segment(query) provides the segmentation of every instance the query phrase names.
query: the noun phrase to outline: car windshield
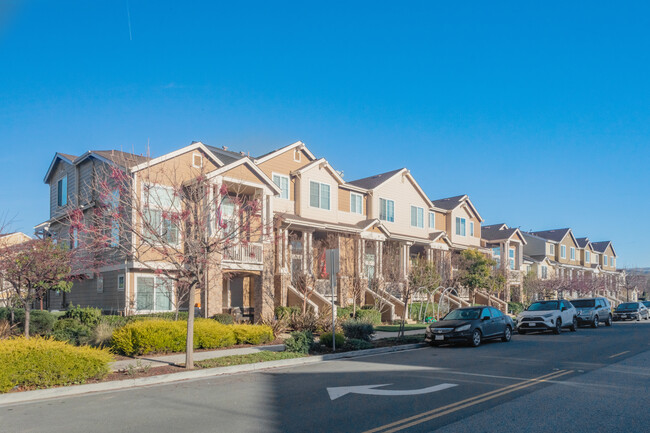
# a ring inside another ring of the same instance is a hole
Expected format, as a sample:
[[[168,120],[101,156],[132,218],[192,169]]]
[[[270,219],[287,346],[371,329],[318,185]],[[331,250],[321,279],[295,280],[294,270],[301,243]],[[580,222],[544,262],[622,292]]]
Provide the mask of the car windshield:
[[[482,308],[471,308],[469,309],[457,309],[447,314],[442,320],[473,320],[478,319]]]
[[[527,311],[544,311],[557,310],[559,309],[559,305],[558,301],[543,301],[539,302],[536,302],[530,305],[527,309]]]
[[[620,304],[617,308],[617,310],[633,310],[638,308],[638,304],[636,303],[622,303],[624,304]]]
[[[590,308],[595,306],[595,300],[591,299],[583,299],[581,300],[572,300],[571,302],[574,306],[576,308]]]
[[[650,301],[644,301],[643,303],[646,307],[650,308]]]

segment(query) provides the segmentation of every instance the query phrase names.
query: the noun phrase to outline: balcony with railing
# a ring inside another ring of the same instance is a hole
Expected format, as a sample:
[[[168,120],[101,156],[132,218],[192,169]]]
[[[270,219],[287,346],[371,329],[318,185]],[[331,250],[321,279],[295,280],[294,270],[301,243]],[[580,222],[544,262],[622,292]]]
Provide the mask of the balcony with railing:
[[[263,245],[260,243],[240,243],[226,247],[223,252],[223,262],[241,264],[246,264],[261,265],[263,262]]]

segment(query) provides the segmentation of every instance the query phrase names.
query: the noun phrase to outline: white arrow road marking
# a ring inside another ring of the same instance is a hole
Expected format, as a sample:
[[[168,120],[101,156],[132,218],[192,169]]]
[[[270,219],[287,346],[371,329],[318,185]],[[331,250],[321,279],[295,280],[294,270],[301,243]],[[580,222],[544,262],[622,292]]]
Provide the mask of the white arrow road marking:
[[[375,388],[392,385],[390,384],[366,385],[359,386],[339,387],[327,388],[331,400],[334,400],[345,395],[350,393],[370,395],[389,396],[393,396],[416,395],[430,393],[440,391],[457,386],[457,384],[444,383],[437,385],[420,389],[406,390],[380,390]]]

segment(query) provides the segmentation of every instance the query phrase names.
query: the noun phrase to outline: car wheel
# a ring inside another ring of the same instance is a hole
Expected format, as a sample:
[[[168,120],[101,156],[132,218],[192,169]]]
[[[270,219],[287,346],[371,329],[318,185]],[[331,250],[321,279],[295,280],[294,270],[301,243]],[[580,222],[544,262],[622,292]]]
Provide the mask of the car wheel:
[[[612,318],[611,314],[610,314],[606,322],[605,323],[606,326],[612,326]]]
[[[471,338],[470,343],[472,347],[477,347],[481,344],[482,334],[481,336],[481,331],[479,329],[475,329],[472,334]]]
[[[560,334],[561,332],[562,323],[560,318],[559,317],[556,321],[556,325],[554,329],[553,328],[553,333],[556,334]]]
[[[440,343],[438,342],[431,342],[430,345],[432,347],[439,347],[440,345]]]
[[[502,341],[505,342],[509,342],[511,339],[512,335],[512,331],[510,327],[511,326],[506,326],[505,331],[504,329],[504,334],[502,337]]]
[[[641,321],[641,315],[639,315],[641,314],[637,315],[637,319],[635,320],[640,321]]]
[[[591,326],[593,327],[591,328],[597,328],[599,324],[599,318],[596,314],[596,316],[594,316],[593,322]]]
[[[577,317],[573,317],[572,323],[570,327],[570,331],[572,332],[576,332],[578,327]]]
[[[517,330],[518,334],[523,335],[525,335],[527,331],[523,329],[519,329]]]

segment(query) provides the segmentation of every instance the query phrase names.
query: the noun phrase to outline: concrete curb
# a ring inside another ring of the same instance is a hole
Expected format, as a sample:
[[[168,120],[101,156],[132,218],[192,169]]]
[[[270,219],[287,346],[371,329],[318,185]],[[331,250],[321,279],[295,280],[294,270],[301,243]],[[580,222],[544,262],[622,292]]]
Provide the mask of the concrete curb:
[[[375,355],[415,349],[427,346],[424,342],[390,347],[370,349],[333,354],[312,356],[304,358],[299,358],[233,366],[198,370],[132,379],[81,385],[11,393],[5,394],[0,394],[0,406],[11,404],[28,402],[100,392],[119,390],[203,378],[242,373],[285,367],[309,364],[319,362]]]

